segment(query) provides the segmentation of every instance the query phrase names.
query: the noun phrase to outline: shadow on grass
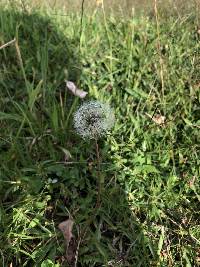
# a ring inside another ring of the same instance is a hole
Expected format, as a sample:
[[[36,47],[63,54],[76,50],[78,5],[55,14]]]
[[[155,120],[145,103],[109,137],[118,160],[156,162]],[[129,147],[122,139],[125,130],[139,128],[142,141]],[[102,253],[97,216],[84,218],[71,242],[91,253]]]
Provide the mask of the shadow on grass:
[[[97,209],[95,208],[97,199],[97,187],[98,181],[97,176],[97,165],[95,151],[95,144],[91,143],[84,143],[77,138],[74,144],[75,149],[71,148],[70,150],[76,157],[77,164],[69,164],[65,165],[61,164],[47,167],[46,170],[50,179],[58,179],[61,183],[50,186],[52,198],[48,204],[54,208],[46,213],[47,218],[54,218],[57,223],[70,218],[75,221],[75,226],[73,230],[74,236],[67,252],[68,265],[62,266],[74,266],[77,251],[78,253],[78,262],[77,266],[86,266],[90,267],[95,266],[154,266],[158,260],[154,245],[145,233],[141,222],[146,220],[145,214],[140,214],[140,222],[134,213],[128,203],[125,191],[116,179],[115,171],[116,167],[110,160],[108,151],[110,148],[101,142],[102,149],[101,154],[102,159],[101,172],[105,180],[104,188],[101,195],[101,206]],[[59,241],[62,247],[60,251],[61,255],[65,254],[61,233]],[[62,255],[54,258],[60,263],[62,262]],[[81,236],[81,241],[78,248],[77,246]]]
[[[48,16],[37,13],[29,13],[11,9],[7,10],[0,8],[0,46],[16,38],[20,49],[21,59],[14,44],[6,47],[0,51],[0,149],[0,158],[1,162],[0,173],[0,223],[1,247],[0,266],[10,266],[8,265],[21,266],[26,263],[31,265],[38,260],[33,254],[37,251],[41,254],[38,246],[43,239],[45,243],[46,237],[39,230],[38,234],[29,224],[33,214],[39,216],[41,220],[46,218],[43,216],[46,193],[42,194],[46,181],[42,170],[46,160],[57,160],[62,152],[58,147],[65,145],[67,125],[59,125],[68,119],[74,98],[66,93],[64,79],[78,82],[81,73],[79,53],[79,33],[72,38],[68,33],[64,34]],[[22,58],[27,85],[24,78],[21,60]],[[26,236],[32,242],[26,242],[22,235]],[[17,245],[11,245],[15,240]],[[29,211],[26,217],[25,210]],[[46,253],[44,248],[43,257]],[[20,241],[16,241],[21,236]],[[61,98],[63,102],[61,107]]]
[[[41,79],[43,82],[43,87],[47,87],[46,90],[50,90],[53,85],[53,91],[59,87],[66,77],[70,80],[77,81],[81,73],[79,61],[78,48],[78,35],[73,39],[66,33],[65,35],[47,15],[42,16],[38,13],[32,13],[30,14],[13,10],[1,10],[0,19],[0,44],[2,45],[15,38],[18,40],[22,59],[27,80],[31,83],[37,84]],[[24,83],[22,72],[20,68],[20,59],[17,53],[14,44],[2,50],[0,54],[1,68],[1,75],[0,83],[3,92],[9,90],[13,97],[23,91]]]

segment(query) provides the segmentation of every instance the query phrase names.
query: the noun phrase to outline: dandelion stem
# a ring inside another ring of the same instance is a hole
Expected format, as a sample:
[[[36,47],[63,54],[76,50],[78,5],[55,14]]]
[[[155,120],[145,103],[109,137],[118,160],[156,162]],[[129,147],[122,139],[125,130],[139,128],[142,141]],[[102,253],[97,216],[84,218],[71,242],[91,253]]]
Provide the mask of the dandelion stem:
[[[100,168],[100,161],[99,146],[96,138],[95,141],[96,152],[97,160],[97,168],[98,184],[98,190],[97,197],[96,208],[99,208],[100,206],[101,197],[102,185],[103,183],[102,182]]]

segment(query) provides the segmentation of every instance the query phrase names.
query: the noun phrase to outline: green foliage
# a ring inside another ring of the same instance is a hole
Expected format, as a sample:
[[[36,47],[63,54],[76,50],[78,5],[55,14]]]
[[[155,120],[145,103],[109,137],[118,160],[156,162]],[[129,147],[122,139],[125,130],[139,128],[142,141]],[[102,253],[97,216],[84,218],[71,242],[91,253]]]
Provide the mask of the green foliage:
[[[63,238],[57,227],[59,223],[69,217],[75,221],[73,232],[76,241],[85,227],[87,220],[93,216],[97,193],[97,166],[94,143],[81,140],[72,127],[73,114],[79,103],[78,99],[65,90],[64,78],[72,80],[89,93],[89,98],[110,103],[115,111],[116,123],[113,132],[100,142],[101,171],[105,182],[105,187],[102,193],[102,202],[95,218],[88,228],[78,250],[78,266],[142,266],[198,266],[200,237],[199,224],[199,207],[200,193],[199,182],[200,166],[199,153],[200,101],[199,78],[199,35],[194,24],[196,17],[192,15],[180,18],[169,17],[167,21],[163,19],[156,25],[154,18],[119,18],[111,16],[104,19],[97,13],[83,19],[83,31],[80,37],[80,18],[75,15],[63,16],[23,12],[19,10],[0,8],[0,43],[6,43],[16,36],[22,57],[25,77],[14,45],[0,50],[1,67],[0,72],[0,231],[1,240],[0,254],[2,266],[43,266],[62,266],[65,249]],[[163,125],[155,121],[155,116],[165,116]]]
[[[59,264],[55,264],[50,260],[46,260],[42,262],[41,267],[59,267],[60,265]]]

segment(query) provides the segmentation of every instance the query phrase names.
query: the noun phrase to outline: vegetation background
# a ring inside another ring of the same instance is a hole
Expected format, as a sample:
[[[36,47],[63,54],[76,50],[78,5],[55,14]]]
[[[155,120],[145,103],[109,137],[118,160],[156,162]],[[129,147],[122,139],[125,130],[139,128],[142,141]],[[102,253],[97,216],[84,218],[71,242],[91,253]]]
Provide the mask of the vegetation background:
[[[138,13],[144,12],[148,13],[151,9],[153,12],[155,1],[153,0],[104,0],[103,2],[105,10],[108,12],[121,12],[125,16],[132,14],[132,8]],[[44,7],[48,9],[61,9],[62,11],[71,12],[71,11],[76,12],[80,12],[83,0],[34,0],[30,1],[24,0],[1,0],[4,4],[8,3],[15,4],[29,5],[29,7],[39,8]],[[193,9],[199,8],[199,1],[197,0],[185,1],[187,0],[165,0],[167,1],[160,0],[156,0],[157,5],[168,13],[171,11],[179,12],[183,16],[185,11],[190,11]],[[94,11],[96,8],[102,1],[98,0],[84,0],[84,6],[87,13],[90,11]]]
[[[81,266],[85,267],[102,266],[122,266],[141,267],[152,266],[191,267],[200,266],[200,227],[199,213],[200,189],[199,185],[200,163],[200,144],[199,140],[200,122],[200,26],[199,22],[200,10],[200,1],[86,1],[82,8],[82,1],[8,1],[2,0],[0,4],[0,194],[0,267],[31,266],[40,267]],[[103,140],[99,141],[101,174],[105,180],[99,209],[94,210],[97,196],[97,164],[95,142],[84,142],[73,130],[73,114],[83,101],[69,92],[65,85],[65,79],[71,80],[88,93],[86,100],[95,99],[110,103],[115,112],[116,122],[113,131]],[[74,224],[73,228],[67,227],[68,239],[64,239],[58,225],[69,218]],[[10,45],[4,46],[8,41],[12,41]],[[66,251],[66,241],[70,241]]]

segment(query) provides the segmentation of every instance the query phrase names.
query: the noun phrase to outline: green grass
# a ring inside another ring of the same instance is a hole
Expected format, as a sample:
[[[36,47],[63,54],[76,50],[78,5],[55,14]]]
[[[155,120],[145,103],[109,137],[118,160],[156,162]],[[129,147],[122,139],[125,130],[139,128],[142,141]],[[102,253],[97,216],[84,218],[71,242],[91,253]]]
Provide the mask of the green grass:
[[[184,16],[163,18],[135,17],[129,18],[110,16],[105,18],[100,11],[89,16],[84,16],[82,32],[80,36],[80,16],[73,14],[63,16],[37,12],[25,13],[17,9],[0,7],[0,46],[16,37],[18,41],[18,46],[12,45],[0,50],[0,162],[0,266],[43,266],[71,266],[64,261],[65,249],[63,237],[57,225],[68,218],[72,218],[76,222],[73,231],[75,244],[79,240],[85,228],[87,230],[81,241],[78,250],[78,266],[88,267],[97,266],[124,266],[139,267],[154,266],[192,267],[200,265],[200,227],[199,212],[200,190],[199,185],[200,163],[200,92],[199,88],[200,78],[199,64],[200,48],[198,29],[198,17],[194,12]],[[99,142],[101,159],[101,172],[105,179],[105,183],[101,198],[101,206],[93,216],[97,195],[97,165],[94,143],[81,140],[73,130],[73,113],[82,102],[66,91],[64,82],[66,78],[75,82],[88,93],[87,99],[97,99],[109,103],[115,111],[116,123],[113,131],[106,139]],[[159,126],[146,114],[165,116],[165,123]],[[58,179],[58,183],[50,183],[54,179]],[[69,154],[68,164],[64,161]]]

